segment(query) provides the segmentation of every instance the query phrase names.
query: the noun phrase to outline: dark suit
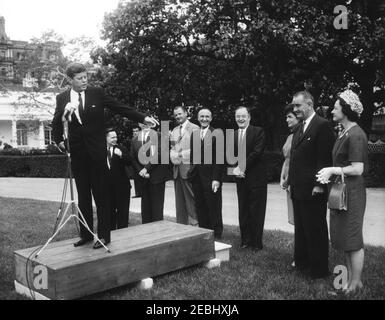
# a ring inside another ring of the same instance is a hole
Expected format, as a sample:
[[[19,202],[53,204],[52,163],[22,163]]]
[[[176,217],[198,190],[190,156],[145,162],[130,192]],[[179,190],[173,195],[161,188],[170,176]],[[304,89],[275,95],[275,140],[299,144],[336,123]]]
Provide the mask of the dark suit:
[[[165,185],[166,181],[171,179],[171,170],[169,164],[161,164],[161,135],[151,129],[146,141],[142,141],[142,132],[132,140],[130,153],[133,160],[133,167],[138,174],[145,167],[150,176],[149,178],[138,177],[141,179],[141,207],[142,223],[148,223],[163,220]],[[139,157],[141,153],[145,153],[149,160],[152,153],[154,162],[149,161],[147,164],[141,162]],[[163,151],[168,155],[168,149]]]
[[[245,178],[236,178],[238,199],[239,215],[239,221],[242,245],[247,245],[259,249],[263,249],[263,241],[262,241],[264,226],[266,208],[267,192],[267,184],[266,165],[263,156],[266,144],[264,131],[262,128],[249,125],[242,142],[246,144],[246,159]],[[239,130],[236,130],[235,149],[238,153]]]
[[[131,185],[130,180],[127,175],[125,167],[131,164],[131,158],[127,149],[124,146],[118,145],[113,148],[118,148],[122,153],[122,158],[115,154],[113,154],[110,160],[110,166],[107,172],[107,188],[106,207],[109,210],[111,219],[111,230],[120,229],[128,227],[129,216],[130,194]]]
[[[222,212],[222,186],[220,186],[216,193],[213,192],[212,187],[212,182],[217,181],[221,183],[224,166],[223,162],[220,164],[216,162],[217,146],[216,137],[211,135],[215,128],[210,127],[207,132],[203,140],[201,140],[200,135],[201,130],[194,131],[191,136],[190,161],[193,165],[189,173],[189,178],[192,182],[192,185],[195,198],[195,203],[199,226],[203,228],[214,230],[214,236],[218,238],[222,236],[223,229]],[[211,153],[211,163],[205,164],[204,155],[210,153]],[[223,161],[224,160],[223,150],[219,150],[221,153]],[[194,157],[198,154],[199,157]],[[195,149],[194,146],[194,140],[195,142]]]
[[[72,115],[72,120],[69,124],[69,144],[71,152],[72,165],[72,169],[75,179],[78,195],[79,207],[90,229],[93,230],[92,192],[96,203],[98,220],[98,234],[99,238],[104,238],[108,243],[110,240],[110,218],[103,200],[103,196],[106,192],[105,187],[105,180],[107,177],[107,165],[106,160],[107,154],[104,121],[104,109],[105,107],[132,120],[140,122],[144,121],[145,115],[140,113],[132,108],[117,102],[105,95],[101,88],[89,87],[85,90],[84,112],[82,118],[82,124],[80,124],[76,116]],[[60,143],[63,139],[62,115],[67,104],[70,100],[70,89],[56,96],[56,107],[54,117],[52,122],[53,134],[55,142]],[[84,239],[91,240],[92,236],[81,224],[80,229],[80,236]]]
[[[316,181],[316,175],[319,170],[332,165],[332,156],[331,154],[334,142],[334,136],[332,127],[328,121],[316,115],[309,124],[305,132],[302,134],[303,123],[294,134],[292,142],[289,171],[289,184],[293,201],[295,228],[295,243],[294,256],[296,267],[303,270],[310,268],[311,275],[314,277],[320,277],[325,276],[328,272],[328,232],[326,219],[327,203],[327,197],[326,188]],[[315,186],[320,186],[326,191],[322,194],[312,196],[312,191]]]

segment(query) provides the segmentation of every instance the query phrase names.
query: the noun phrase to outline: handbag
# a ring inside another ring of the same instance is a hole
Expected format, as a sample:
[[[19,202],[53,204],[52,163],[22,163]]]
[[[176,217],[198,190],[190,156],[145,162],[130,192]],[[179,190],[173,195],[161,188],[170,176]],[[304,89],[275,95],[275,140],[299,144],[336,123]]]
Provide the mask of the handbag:
[[[332,184],[330,190],[328,200],[328,205],[329,209],[339,210],[342,211],[347,211],[347,195],[346,186],[343,172],[341,167],[341,179],[337,178]]]

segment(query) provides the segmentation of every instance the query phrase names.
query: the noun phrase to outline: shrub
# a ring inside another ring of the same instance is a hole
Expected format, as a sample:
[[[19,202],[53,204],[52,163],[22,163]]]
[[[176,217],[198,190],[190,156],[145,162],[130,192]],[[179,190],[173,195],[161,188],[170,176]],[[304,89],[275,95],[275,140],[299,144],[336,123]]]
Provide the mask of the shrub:
[[[35,155],[37,151],[34,155],[22,154],[20,150],[12,149],[13,153],[5,155],[0,152],[0,177],[46,177],[57,178],[66,177],[67,172],[66,157],[63,155]],[[369,153],[369,169],[365,176],[367,187],[377,188],[380,187],[385,187],[385,153]],[[264,156],[267,164],[267,174],[269,183],[278,183],[284,158],[280,152],[266,152]],[[224,182],[235,182],[234,176],[228,176],[225,172],[223,179]]]
[[[365,174],[365,178],[367,187],[385,187],[385,153],[369,153],[369,169],[367,173]]]
[[[0,155],[0,177],[44,177],[59,178],[66,177],[67,168],[66,161],[66,157],[63,155],[45,155],[23,156],[7,155],[9,156]]]

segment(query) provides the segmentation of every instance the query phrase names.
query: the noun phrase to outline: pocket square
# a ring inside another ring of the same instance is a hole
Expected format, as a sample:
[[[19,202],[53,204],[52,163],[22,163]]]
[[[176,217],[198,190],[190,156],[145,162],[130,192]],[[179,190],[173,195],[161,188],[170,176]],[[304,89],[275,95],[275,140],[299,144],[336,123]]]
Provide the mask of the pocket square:
[[[308,141],[312,140],[311,139],[310,136],[307,140]]]
[[[97,106],[93,105],[92,104],[91,108],[95,108]]]

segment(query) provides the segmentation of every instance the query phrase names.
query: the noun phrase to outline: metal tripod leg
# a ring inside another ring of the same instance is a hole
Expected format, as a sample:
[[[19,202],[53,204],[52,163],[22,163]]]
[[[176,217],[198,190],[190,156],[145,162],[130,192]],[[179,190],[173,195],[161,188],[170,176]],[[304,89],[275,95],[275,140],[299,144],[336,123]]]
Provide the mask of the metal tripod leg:
[[[107,252],[111,252],[101,241],[96,234],[92,232],[87,224],[81,211],[77,204],[75,203],[74,198],[73,178],[71,166],[71,157],[69,141],[68,121],[65,117],[64,113],[62,118],[63,124],[63,138],[66,143],[67,167],[68,176],[70,189],[70,201],[67,206],[61,218],[57,229],[35,256],[36,259],[39,254],[43,251],[54,238],[71,218],[73,217],[79,221],[94,237],[94,239],[98,242],[104,247]],[[65,216],[67,215],[70,205],[72,209],[72,213],[66,219]],[[58,215],[61,214],[59,210]]]
[[[44,245],[35,256],[36,259],[40,254],[48,245],[55,237],[71,218],[74,218],[78,220],[94,237],[94,239],[102,245],[109,254],[111,252],[101,241],[96,234],[92,232],[86,222],[82,213],[80,209],[74,201],[73,199],[67,206],[64,212],[60,222],[56,231],[47,241]],[[70,206],[74,206],[78,212],[80,216],[80,219],[79,216],[73,213],[68,216],[63,223],[64,218],[67,213]]]

